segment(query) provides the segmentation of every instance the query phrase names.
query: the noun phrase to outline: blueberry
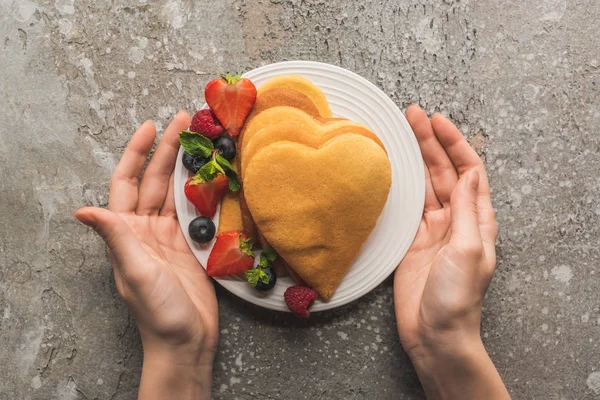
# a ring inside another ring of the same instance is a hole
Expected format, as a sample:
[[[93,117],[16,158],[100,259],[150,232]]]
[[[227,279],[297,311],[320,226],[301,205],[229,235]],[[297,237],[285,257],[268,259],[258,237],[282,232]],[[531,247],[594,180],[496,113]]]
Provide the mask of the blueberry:
[[[230,161],[235,157],[236,153],[236,147],[234,141],[229,137],[225,136],[221,136],[217,138],[213,142],[215,148],[221,156]]]
[[[255,288],[256,289],[260,291],[266,291],[271,289],[275,286],[277,279],[275,272],[272,267],[266,267],[268,268],[263,268],[263,272],[267,274],[269,278],[269,283],[265,284],[260,280],[259,279],[256,285]]]
[[[182,161],[185,168],[194,173],[196,173],[207,161],[201,156],[197,156],[191,155],[185,152],[183,154]]]
[[[215,226],[212,220],[207,217],[202,216],[196,218],[190,222],[188,229],[190,237],[196,242],[202,244],[206,243],[210,241],[214,238],[216,230]]]

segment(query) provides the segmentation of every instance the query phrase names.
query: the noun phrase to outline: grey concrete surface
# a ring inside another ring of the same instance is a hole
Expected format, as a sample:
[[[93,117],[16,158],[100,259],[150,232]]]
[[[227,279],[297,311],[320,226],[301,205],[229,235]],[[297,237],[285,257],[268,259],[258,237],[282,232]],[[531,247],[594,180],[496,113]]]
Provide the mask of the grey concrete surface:
[[[108,180],[131,133],[142,121],[153,118],[161,129],[179,108],[192,112],[203,103],[203,85],[217,72],[248,69],[280,60],[303,59],[329,62],[357,72],[384,89],[403,110],[411,101],[451,116],[483,156],[489,170],[500,228],[498,268],[486,300],[483,325],[484,342],[515,399],[600,399],[600,293],[599,289],[600,147],[600,3],[589,0],[409,0],[306,0],[196,1],[190,0],[148,1],[0,0],[0,399],[133,399],[138,385],[142,355],[136,326],[117,294],[102,241],[72,218],[72,211],[83,204],[106,205]],[[222,399],[423,399],[423,392],[395,333],[391,282],[387,282],[359,301],[306,322],[256,309],[219,289],[221,341],[215,366],[213,396]]]

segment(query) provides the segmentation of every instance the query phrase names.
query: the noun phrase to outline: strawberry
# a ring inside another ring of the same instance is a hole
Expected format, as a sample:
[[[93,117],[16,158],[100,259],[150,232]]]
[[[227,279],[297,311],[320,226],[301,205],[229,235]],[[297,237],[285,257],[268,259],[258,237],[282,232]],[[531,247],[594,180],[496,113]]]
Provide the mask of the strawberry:
[[[223,128],[216,119],[212,111],[210,110],[204,109],[196,112],[193,117],[190,126],[190,131],[200,134],[210,139],[214,139],[220,136],[223,132]]]
[[[234,76],[228,73],[223,77],[210,81],[205,88],[205,97],[206,101],[221,123],[231,136],[237,136],[240,132],[245,120],[252,108],[255,102],[257,94],[256,86],[248,79],[242,78],[239,74]]]
[[[218,234],[216,241],[207,261],[207,266],[206,270],[208,275],[213,277],[229,275],[240,274],[252,268],[254,263],[254,254],[252,250],[252,244],[245,234],[235,231]]]
[[[184,192],[186,197],[197,209],[202,215],[210,218],[214,217],[218,206],[228,187],[228,178],[219,173],[219,174],[210,181],[206,181],[199,175],[189,178],[184,185]]]

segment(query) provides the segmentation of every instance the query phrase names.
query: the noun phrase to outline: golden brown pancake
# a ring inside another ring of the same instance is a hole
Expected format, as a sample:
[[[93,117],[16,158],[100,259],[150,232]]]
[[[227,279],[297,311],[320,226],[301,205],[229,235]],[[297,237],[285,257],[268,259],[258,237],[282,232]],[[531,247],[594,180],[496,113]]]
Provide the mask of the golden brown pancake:
[[[324,119],[333,117],[326,97],[322,90],[308,79],[297,75],[281,75],[270,79],[258,87],[257,92],[258,96],[274,88],[283,88],[292,89],[308,97],[316,107],[320,115],[320,117]]]
[[[249,162],[244,175],[245,197],[249,209],[260,231],[270,244],[295,272],[325,300],[330,299],[375,226],[387,199],[391,183],[391,167],[385,151],[373,140],[357,134],[344,134],[333,138],[317,149],[294,142],[281,141],[270,144],[257,152]]]
[[[242,215],[240,210],[238,192],[227,192],[221,201],[221,205],[218,230],[217,231],[217,235],[221,233],[233,231],[243,231]]]
[[[280,87],[265,91],[258,96],[257,97],[253,108],[251,112],[247,117],[246,122],[250,120],[255,116],[266,109],[278,106],[288,106],[296,108],[305,112],[314,118],[318,119],[322,118],[318,110],[310,98],[304,94],[293,89]]]
[[[268,126],[262,129],[252,136],[243,150],[243,157],[240,158],[242,167],[237,169],[243,174],[248,163],[257,151],[270,144],[279,141],[291,141],[306,145],[313,148],[318,148],[324,143],[336,136],[349,133],[355,133],[366,137],[374,141],[385,150],[384,145],[376,135],[363,125],[351,121],[346,120],[342,121],[337,121],[324,124],[316,123],[312,128],[305,128],[293,123],[286,122]]]
[[[303,111],[289,106],[275,106],[267,109],[258,114],[251,119],[247,121],[238,140],[238,154],[236,158],[237,168],[243,181],[243,172],[241,168],[245,145],[249,139],[251,139],[257,131],[265,127],[278,124],[283,122],[294,125],[300,130],[320,132],[321,127],[321,123]],[[356,127],[356,131],[370,136],[379,143],[381,143],[377,137],[364,126],[342,118],[331,118],[327,120],[326,125],[331,127],[332,131],[337,128],[344,129],[348,126]],[[240,205],[244,228],[244,230],[247,235],[256,239],[256,232],[252,217],[246,206],[243,191],[240,194]]]
[[[243,152],[243,150],[253,135],[260,130],[268,126],[284,122],[292,123],[307,129],[314,127],[317,122],[314,118],[301,110],[288,106],[276,106],[265,110],[255,116],[250,120],[247,121],[238,140],[238,158]]]
[[[238,141],[238,154],[237,159],[241,180],[246,163],[245,159],[246,155],[245,144],[253,141],[253,137],[264,129],[270,131],[275,136],[267,135],[270,140],[289,140],[311,145],[315,148],[329,139],[340,134],[350,132],[360,134],[370,138],[384,148],[382,143],[376,135],[363,125],[341,118],[330,118],[323,124],[300,110],[287,106],[271,107],[260,113],[251,121],[247,123],[243,130],[244,134]],[[240,205],[244,228],[247,235],[256,238],[256,228],[251,214],[246,205],[243,192],[240,192]],[[258,140],[252,147],[251,153],[254,154],[259,147],[265,144],[262,140]],[[274,133],[279,130],[274,127],[286,124],[281,126],[281,132]],[[265,127],[257,132],[260,127]],[[324,134],[327,138],[323,139]]]

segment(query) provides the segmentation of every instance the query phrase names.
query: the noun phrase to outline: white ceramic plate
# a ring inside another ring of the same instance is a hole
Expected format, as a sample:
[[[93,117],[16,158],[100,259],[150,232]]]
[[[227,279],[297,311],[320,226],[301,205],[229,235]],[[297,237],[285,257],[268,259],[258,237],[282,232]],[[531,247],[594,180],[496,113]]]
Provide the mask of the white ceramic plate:
[[[329,302],[317,300],[310,311],[321,311],[341,306],[359,298],[375,288],[393,272],[404,256],[412,242],[417,231],[423,210],[425,191],[424,167],[419,147],[410,126],[401,112],[387,95],[370,82],[354,73],[339,67],[322,63],[306,61],[290,61],[263,66],[245,74],[257,87],[270,78],[285,74],[296,74],[306,77],[322,88],[328,99],[334,117],[343,117],[364,124],[380,137],[386,148],[392,165],[392,187],[386,204],[378,223],[341,284]],[[234,294],[251,303],[273,310],[288,311],[282,295],[286,288],[293,285],[291,278],[281,278],[270,292],[264,294],[253,289],[243,278],[235,276],[216,279],[218,283]],[[181,160],[183,150],[181,148],[175,170],[175,201],[180,224],[190,247],[201,264],[205,266],[214,241],[206,245],[200,245],[192,241],[188,234],[188,224],[200,214],[185,197],[183,187],[190,174],[183,166]],[[218,212],[214,219],[216,224],[220,216]]]

